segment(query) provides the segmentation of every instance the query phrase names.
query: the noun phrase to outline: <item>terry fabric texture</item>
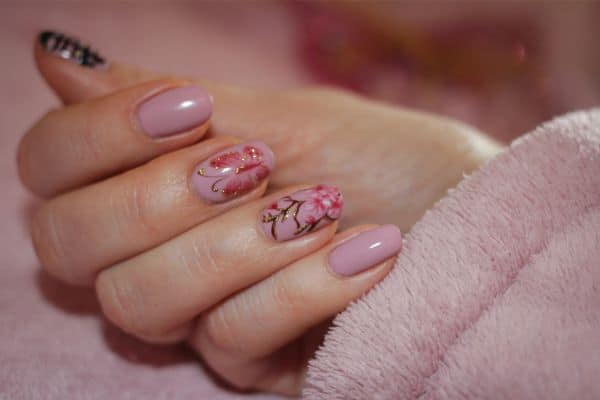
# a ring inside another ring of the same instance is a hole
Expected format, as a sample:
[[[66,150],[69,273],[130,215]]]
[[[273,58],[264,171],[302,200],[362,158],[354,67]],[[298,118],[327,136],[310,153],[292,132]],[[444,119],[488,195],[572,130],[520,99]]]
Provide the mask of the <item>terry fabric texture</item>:
[[[521,139],[462,183],[425,215],[406,237],[405,246],[393,270],[386,280],[336,318],[335,324],[310,366],[308,383],[303,396],[308,399],[599,399],[600,392],[600,108],[587,112],[573,113],[548,123]]]

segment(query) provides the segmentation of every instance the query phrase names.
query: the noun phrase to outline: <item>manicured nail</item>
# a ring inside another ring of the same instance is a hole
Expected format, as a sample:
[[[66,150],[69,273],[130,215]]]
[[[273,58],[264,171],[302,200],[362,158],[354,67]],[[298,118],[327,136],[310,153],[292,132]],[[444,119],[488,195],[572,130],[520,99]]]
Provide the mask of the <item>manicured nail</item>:
[[[106,66],[106,60],[88,45],[84,45],[77,39],[70,37],[58,32],[48,31],[42,31],[38,37],[42,48],[48,52],[63,59],[68,60],[88,68],[98,68]]]
[[[278,241],[285,241],[296,238],[326,226],[339,218],[344,204],[342,193],[334,186],[318,185],[311,188],[298,191],[290,195],[281,198],[264,209],[261,214],[262,227],[266,235]]]
[[[274,154],[268,146],[261,142],[254,141],[233,146],[214,155],[197,166],[192,177],[192,185],[197,194],[202,198],[213,203],[220,203],[248,192],[257,187],[270,173],[274,169],[275,159]]]
[[[164,91],[148,99],[139,106],[138,113],[138,120],[141,127],[146,134],[153,138],[162,138],[178,134],[194,128],[204,123],[210,118],[213,109],[211,96],[205,91],[197,86],[185,86]]]
[[[401,250],[402,244],[401,231],[394,225],[383,225],[383,226],[367,231],[358,234],[341,243],[330,252],[328,259],[329,265],[332,271],[341,276],[351,276],[357,274],[377,265],[396,254]]]

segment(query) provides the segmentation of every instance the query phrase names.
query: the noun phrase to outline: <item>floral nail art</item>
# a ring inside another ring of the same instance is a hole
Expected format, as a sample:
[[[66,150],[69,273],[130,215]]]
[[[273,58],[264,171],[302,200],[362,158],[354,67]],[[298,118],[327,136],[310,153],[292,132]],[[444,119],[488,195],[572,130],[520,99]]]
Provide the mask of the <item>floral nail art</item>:
[[[261,215],[261,220],[264,232],[275,240],[284,241],[296,238],[327,225],[340,218],[344,203],[342,193],[335,186],[319,185],[312,188],[302,190],[281,198],[264,209]]]
[[[212,202],[220,203],[250,191],[259,185],[261,181],[269,175],[274,166],[274,155],[267,145],[260,142],[250,142],[229,148],[213,156],[196,167],[192,180],[193,187],[200,196]]]

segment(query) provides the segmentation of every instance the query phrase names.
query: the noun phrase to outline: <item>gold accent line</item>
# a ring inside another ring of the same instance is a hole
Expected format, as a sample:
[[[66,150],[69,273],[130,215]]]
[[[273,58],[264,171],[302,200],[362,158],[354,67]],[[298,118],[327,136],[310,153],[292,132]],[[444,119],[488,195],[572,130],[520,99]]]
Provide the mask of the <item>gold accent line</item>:
[[[211,191],[216,193],[217,192],[221,191],[220,190],[216,185],[224,179],[218,179],[220,180],[216,180],[211,186]]]

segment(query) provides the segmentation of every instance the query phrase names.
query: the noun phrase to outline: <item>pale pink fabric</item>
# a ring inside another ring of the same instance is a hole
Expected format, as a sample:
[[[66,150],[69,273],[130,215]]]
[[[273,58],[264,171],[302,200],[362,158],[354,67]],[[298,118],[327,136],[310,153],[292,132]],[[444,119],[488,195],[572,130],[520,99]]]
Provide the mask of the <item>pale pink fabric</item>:
[[[600,398],[600,210],[600,114],[599,110],[575,113],[549,123],[515,143],[512,147],[465,180],[416,224],[408,236],[395,268],[384,282],[336,318],[335,325],[311,365],[305,399],[593,399]]]
[[[3,54],[0,69],[0,262],[0,399],[220,399],[247,398],[220,387],[189,354],[180,349],[162,349],[142,344],[119,333],[97,317],[98,308],[92,294],[56,283],[41,273],[30,245],[26,222],[33,202],[17,181],[14,154],[19,136],[47,109],[58,104],[35,71],[31,54],[32,40],[38,30],[48,28],[83,34],[108,56],[151,68],[242,84],[273,87],[290,87],[310,82],[298,63],[287,8],[277,6],[259,7],[236,2],[236,7],[187,4],[142,6],[138,3],[48,2],[27,3],[0,4],[0,48]],[[482,394],[497,377],[517,379],[521,376],[509,373],[510,358],[532,347],[528,335],[543,336],[527,324],[546,334],[538,346],[549,349],[548,340],[569,352],[548,354],[549,373],[536,375],[548,387],[558,386],[556,360],[564,359],[565,377],[571,377],[572,358],[582,357],[584,370],[598,373],[592,357],[599,345],[588,333],[597,317],[588,313],[590,285],[595,284],[594,270],[579,269],[579,275],[548,267],[547,281],[524,280],[524,270],[509,291],[516,295],[496,300],[498,304],[445,354],[446,365],[433,372],[439,356],[452,340],[440,329],[447,326],[449,336],[461,331],[481,313],[481,303],[467,301],[480,292],[448,275],[472,274],[474,269],[453,268],[446,258],[421,264],[414,254],[415,268],[404,262],[389,281],[414,285],[412,305],[424,310],[417,314],[403,303],[406,297],[382,298],[391,304],[368,311],[370,302],[361,302],[339,320],[342,326],[333,333],[313,369],[313,393],[323,393],[319,386],[346,393],[352,381],[367,394],[379,376],[388,377],[389,368],[399,372],[386,381],[388,388],[426,388],[432,397],[443,387],[447,396],[459,397],[463,381],[476,391],[475,378],[482,379]],[[579,226],[575,217],[565,224],[563,242],[558,235],[548,242],[547,252],[537,258],[539,263],[566,257],[575,265],[585,266],[585,260],[576,259],[588,253],[576,251],[598,242],[596,217],[583,217]],[[585,166],[575,141],[563,135],[565,148],[547,148],[561,155],[580,154],[573,162],[554,157],[553,173],[561,171],[555,191],[543,190],[553,200],[583,190],[580,186],[571,187],[569,182],[582,183],[576,168]],[[449,234],[415,228],[404,259],[420,248],[423,255],[440,245],[446,248],[461,237],[445,218],[440,224]],[[375,340],[363,326],[374,321],[383,325],[391,317],[397,320],[387,335]],[[584,136],[573,136],[589,155],[588,167],[598,171],[596,150]],[[532,200],[526,193],[497,211],[506,212]],[[507,245],[493,256],[497,257],[515,251],[508,243],[523,241],[523,237],[505,238]],[[572,293],[558,291],[565,276],[576,282],[570,288],[582,287]],[[487,231],[480,230],[481,238],[470,243],[475,258]],[[480,284],[491,285],[492,271],[483,269]],[[585,229],[590,233],[584,242],[568,232]],[[390,353],[379,364],[371,362],[381,348]],[[431,225],[441,212],[436,210],[418,226]],[[558,330],[554,314],[562,315],[568,329]],[[364,351],[358,357],[347,349],[356,344]],[[534,210],[521,219],[528,220],[545,215]],[[445,209],[459,209],[455,200],[446,200]],[[515,336],[510,323],[512,316],[521,328]],[[520,177],[513,169],[507,170],[506,180]],[[429,299],[438,308],[426,309],[422,299]],[[521,153],[518,168],[524,171],[526,155]],[[365,335],[354,341],[341,334],[345,330],[351,336]],[[386,282],[379,291],[389,293],[391,284]],[[336,345],[335,337],[344,338],[346,346]],[[457,317],[452,323],[440,309]],[[489,335],[491,329],[507,332],[502,335]],[[512,222],[501,219],[495,230]],[[495,203],[482,192],[482,202]],[[572,380],[566,388],[581,389]],[[532,230],[529,235],[541,235],[542,230]],[[486,215],[485,210],[477,209],[475,215]],[[453,367],[474,364],[474,369]],[[543,288],[548,295],[534,296]],[[485,366],[487,375],[476,375]],[[425,369],[432,379],[423,379]],[[506,283],[498,280],[493,289]],[[455,282],[453,290],[444,285]],[[479,193],[470,193],[471,202]],[[253,398],[273,398],[262,394]],[[533,185],[527,193],[538,191]],[[532,262],[530,270],[539,272]],[[578,203],[566,204],[566,210]]]

